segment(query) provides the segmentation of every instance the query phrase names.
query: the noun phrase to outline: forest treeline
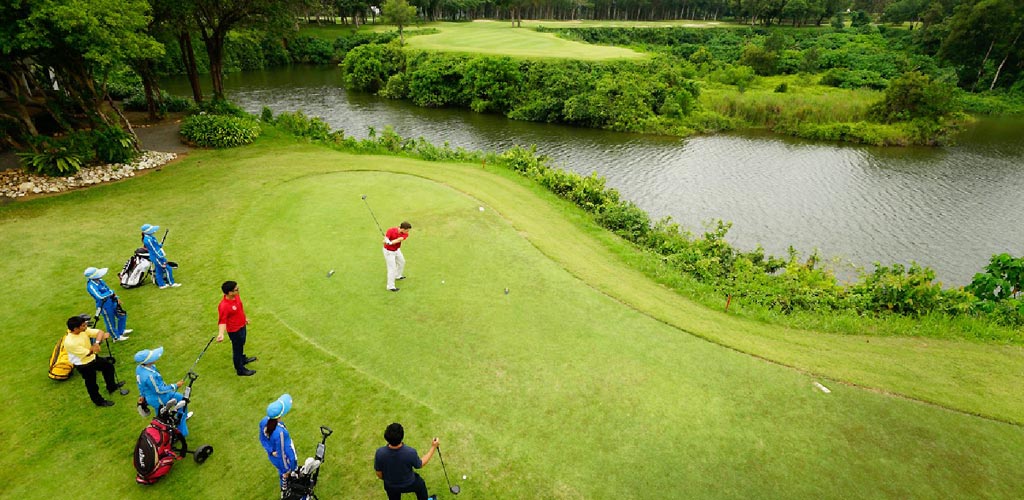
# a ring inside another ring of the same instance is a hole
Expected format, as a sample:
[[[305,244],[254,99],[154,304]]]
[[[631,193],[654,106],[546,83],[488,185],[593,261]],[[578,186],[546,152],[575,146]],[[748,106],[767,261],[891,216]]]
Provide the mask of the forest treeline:
[[[390,40],[391,34],[346,33],[332,40],[302,34],[303,22],[361,23],[379,21],[386,2],[285,0],[19,0],[0,4],[0,147],[33,153],[27,164],[67,165],[74,154],[52,136],[105,129],[103,134],[82,135],[73,147],[90,161],[104,159],[86,150],[132,148],[131,126],[111,103],[122,96],[154,117],[169,109],[182,109],[205,101],[199,78],[210,78],[213,98],[223,97],[223,72],[299,63],[340,63],[355,46]],[[726,28],[729,45],[697,40],[706,29],[666,28],[561,31],[559,35],[595,43],[625,44],[671,57],[685,76],[734,86],[742,92],[754,77],[826,71],[821,83],[838,87],[888,89],[893,69],[920,73],[929,79],[918,83],[955,85],[969,92],[994,91],[1009,99],[1024,94],[1021,35],[1024,30],[1024,0],[912,0],[863,2],[804,0],[554,2],[511,0],[498,1],[412,1],[418,20],[491,18],[509,20],[525,17],[560,19],[714,19],[751,25],[746,32]],[[846,126],[821,129],[803,115],[831,120],[814,110],[828,103],[808,102],[793,105],[784,85],[779,85],[780,96],[757,100],[717,95],[716,111],[727,120],[698,115],[683,126],[696,131],[725,130],[779,110],[804,110],[792,114],[798,121],[776,120],[762,125],[797,136],[877,143],[922,142],[881,127]],[[191,84],[193,105],[168,96],[158,88],[160,76],[186,74]],[[967,101],[967,111],[1017,109],[1017,104],[991,106],[976,99]],[[631,122],[607,126],[615,130],[666,131],[666,127],[642,128]],[[835,44],[852,43],[852,47],[811,47],[810,40],[820,36]],[[868,110],[863,105],[842,119],[862,123]],[[904,121],[912,115],[892,108],[883,121]],[[830,28],[778,28],[778,24],[816,26],[828,20]],[[829,32],[862,35],[871,40],[839,36],[828,37]],[[864,50],[890,52],[863,57]],[[911,136],[929,132],[919,127]],[[781,29],[785,36],[767,33]],[[668,114],[680,115],[671,105]]]

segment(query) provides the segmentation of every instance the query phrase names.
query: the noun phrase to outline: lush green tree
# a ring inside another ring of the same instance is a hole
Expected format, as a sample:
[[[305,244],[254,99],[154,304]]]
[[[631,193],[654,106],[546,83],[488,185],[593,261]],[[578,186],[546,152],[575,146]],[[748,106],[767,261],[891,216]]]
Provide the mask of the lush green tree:
[[[957,110],[954,88],[950,85],[935,81],[917,71],[911,71],[891,81],[882,100],[871,108],[871,114],[880,121],[888,122],[907,121],[920,118],[929,119],[939,119]]]
[[[194,18],[206,49],[209,61],[214,97],[220,99],[224,97],[223,79],[225,39],[231,30],[244,27],[259,26],[266,29],[284,31],[295,28],[294,17],[303,5],[302,0],[190,0]]]
[[[952,16],[944,22],[949,30],[939,50],[939,56],[963,68],[960,75],[962,83],[970,83],[973,90],[989,70],[993,75],[989,88],[994,89],[1007,62],[1012,60],[1021,61],[1021,38],[1024,33],[1024,0],[984,0],[968,1],[957,6]]]
[[[400,38],[400,44],[404,45],[404,39],[403,28],[416,20],[417,10],[415,6],[410,6],[406,0],[384,0],[382,7],[383,16],[386,22],[396,25]]]
[[[69,132],[79,128],[108,127],[111,123],[104,110],[105,80],[111,71],[133,60],[155,57],[161,53],[162,46],[145,33],[149,20],[149,7],[145,0],[10,0],[0,4],[0,88],[10,99],[0,100],[0,119],[13,128],[14,134],[1,134],[7,143],[17,146],[25,146],[20,141],[41,134],[35,117],[43,113],[48,114],[59,127]]]

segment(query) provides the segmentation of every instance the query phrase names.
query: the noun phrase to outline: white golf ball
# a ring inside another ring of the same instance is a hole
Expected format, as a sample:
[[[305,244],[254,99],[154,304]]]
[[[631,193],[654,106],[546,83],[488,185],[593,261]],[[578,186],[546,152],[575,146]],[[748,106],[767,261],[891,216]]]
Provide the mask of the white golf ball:
[[[445,281],[443,280],[440,282],[443,284],[445,284]]]
[[[479,211],[483,211],[485,210],[484,207],[480,206],[479,209]]]
[[[465,476],[464,474],[462,477],[463,480],[466,480],[467,478],[466,474]]]

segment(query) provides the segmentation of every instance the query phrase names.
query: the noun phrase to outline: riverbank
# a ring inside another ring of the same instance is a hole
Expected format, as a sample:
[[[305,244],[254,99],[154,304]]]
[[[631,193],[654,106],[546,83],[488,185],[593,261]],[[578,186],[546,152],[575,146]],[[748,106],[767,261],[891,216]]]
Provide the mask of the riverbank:
[[[214,345],[198,367],[190,442],[215,444],[217,453],[202,467],[183,460],[154,490],[139,490],[129,467],[62,472],[69,482],[87,481],[118,498],[141,498],[186,489],[199,498],[270,497],[278,490],[272,467],[252,458],[265,456],[247,424],[286,389],[297,401],[288,421],[300,457],[310,455],[318,424],[340,429],[331,440],[318,491],[325,498],[371,498],[379,495],[379,481],[367,474],[363,458],[380,444],[381,427],[394,420],[405,422],[410,445],[440,435],[449,474],[455,473],[464,493],[475,497],[580,498],[630,497],[669,474],[692,487],[693,496],[720,496],[723,483],[738,496],[928,496],[938,490],[968,497],[980,487],[995,496],[1008,496],[1024,487],[1012,471],[1024,438],[1020,427],[965,413],[1021,415],[1020,400],[1010,388],[1023,383],[1020,349],[951,341],[830,335],[751,322],[696,305],[623,263],[635,250],[595,225],[590,216],[513,173],[477,163],[427,162],[400,157],[352,155],[299,141],[269,127],[254,146],[229,150],[197,150],[160,174],[0,208],[0,273],[13,276],[30,267],[40,279],[18,279],[0,328],[13,332],[11,382],[24,390],[0,417],[0,426],[22,429],[7,443],[29,458],[3,457],[0,473],[11,495],[58,494],[59,486],[30,478],[62,473],[51,442],[37,436],[60,434],[64,453],[86,453],[93,462],[119,463],[146,422],[135,414],[132,398],[121,398],[113,408],[92,409],[79,382],[55,384],[32,369],[40,338],[68,306],[88,299],[80,285],[80,265],[118,266],[137,243],[135,216],[94,218],[108,206],[158,206],[152,222],[172,229],[167,252],[181,265],[175,275],[186,287],[161,291],[152,286],[121,292],[136,329],[124,352],[164,344],[163,372],[184,372],[208,338],[193,331],[208,316],[210,295],[228,275],[245,287],[252,328],[247,346],[260,358],[255,377],[234,377],[225,346]],[[404,249],[409,273],[398,294],[384,291],[377,231],[360,196],[364,194],[383,224],[408,218],[415,228]],[[379,318],[396,316],[416,319],[382,334]],[[655,464],[642,470],[608,474],[622,460]],[[730,339],[763,349],[753,357],[725,347]],[[393,345],[401,345],[408,369],[393,371]],[[445,484],[439,467],[421,471],[429,485]],[[75,432],[99,418],[110,423],[91,434]],[[849,370],[852,378],[830,378],[834,370]],[[677,446],[654,454],[666,439]],[[132,366],[118,364],[126,379]],[[805,370],[805,361],[826,371]]]

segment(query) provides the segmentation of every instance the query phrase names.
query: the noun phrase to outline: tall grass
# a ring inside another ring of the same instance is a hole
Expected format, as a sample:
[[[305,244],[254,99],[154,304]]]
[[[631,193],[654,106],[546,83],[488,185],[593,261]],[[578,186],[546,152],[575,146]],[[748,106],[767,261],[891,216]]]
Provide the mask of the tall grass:
[[[854,122],[867,120],[869,106],[882,97],[880,92],[869,90],[843,90],[835,89],[831,92],[822,92],[789,84],[790,91],[783,93],[765,89],[750,89],[743,93],[734,87],[712,86],[703,90],[699,100],[700,105],[705,109],[717,112],[726,116],[742,120],[753,126],[771,127],[780,122],[806,122],[819,124],[841,122]]]

